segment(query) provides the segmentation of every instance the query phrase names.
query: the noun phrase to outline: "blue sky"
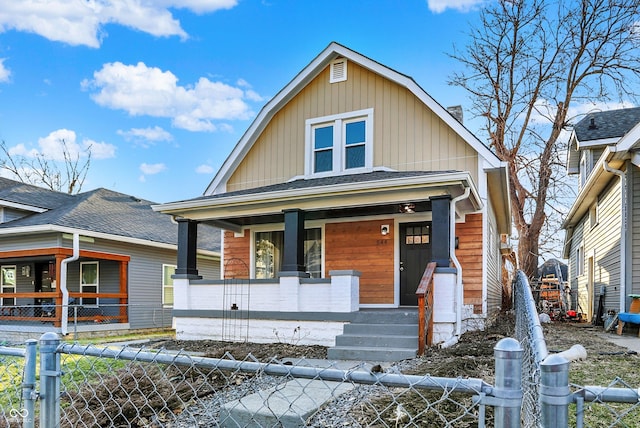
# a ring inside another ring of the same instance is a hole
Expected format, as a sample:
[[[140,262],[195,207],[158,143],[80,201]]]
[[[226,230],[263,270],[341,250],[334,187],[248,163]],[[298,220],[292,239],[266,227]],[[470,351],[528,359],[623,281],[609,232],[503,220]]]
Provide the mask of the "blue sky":
[[[36,151],[54,159],[60,155],[60,139],[64,139],[72,152],[91,144],[92,163],[82,191],[103,187],[157,202],[175,201],[200,196],[260,108],[331,42],[336,41],[413,78],[443,106],[470,105],[465,92],[447,85],[447,78],[461,66],[447,56],[455,43],[465,45],[467,25],[475,20],[482,0],[361,0],[357,1],[211,0],[24,0],[0,3],[0,138],[16,155],[31,156]]]

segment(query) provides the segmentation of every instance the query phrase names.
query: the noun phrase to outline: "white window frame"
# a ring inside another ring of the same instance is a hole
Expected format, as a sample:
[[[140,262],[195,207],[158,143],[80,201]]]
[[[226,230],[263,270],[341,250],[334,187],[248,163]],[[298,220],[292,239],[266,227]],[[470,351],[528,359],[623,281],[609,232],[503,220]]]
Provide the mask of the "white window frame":
[[[98,293],[100,292],[99,283],[99,261],[93,261],[89,262],[80,262],[80,293],[89,292],[93,292]],[[90,265],[96,265],[96,284],[83,283],[83,273],[84,267]],[[86,303],[82,297],[80,303],[80,304],[84,306],[99,306],[99,298],[95,298],[95,303]],[[87,287],[95,287],[95,291],[85,291],[84,288]]]
[[[351,112],[315,118],[307,119],[305,123],[305,176],[312,177],[333,176],[337,174],[344,174],[368,172],[373,169],[373,116],[374,110],[371,108]],[[365,120],[365,140],[364,144],[365,152],[365,162],[363,167],[346,169],[346,125],[351,122]],[[314,172],[314,142],[313,135],[315,129],[324,126],[333,126],[333,146],[332,169],[328,171],[318,172]]]
[[[175,271],[176,265],[167,264],[162,264],[162,306],[172,307],[174,304],[174,300],[175,296],[173,293],[173,278],[170,276],[173,274],[167,274],[168,269]],[[170,288],[172,290],[171,295],[172,293],[173,298],[171,302],[167,302],[165,291]]]
[[[592,151],[589,149],[584,149],[581,154],[579,172],[579,186],[580,190],[586,183],[592,168]]]
[[[5,291],[4,292],[5,288],[9,289],[9,288],[13,290],[12,293],[16,293],[17,281],[17,265],[2,265],[0,268],[0,296],[4,295]],[[4,275],[4,270],[13,270],[14,274],[14,284],[5,284]],[[5,298],[0,298],[0,305],[4,306],[5,304]],[[13,300],[13,303],[10,304],[14,306],[16,302],[14,298],[7,298],[6,300]]]
[[[591,229],[592,229],[597,226],[599,222],[598,215],[598,201],[596,200],[589,210],[589,224]]]
[[[577,250],[576,253],[576,276],[579,277],[584,275],[585,259],[584,250],[584,246],[580,245]]]

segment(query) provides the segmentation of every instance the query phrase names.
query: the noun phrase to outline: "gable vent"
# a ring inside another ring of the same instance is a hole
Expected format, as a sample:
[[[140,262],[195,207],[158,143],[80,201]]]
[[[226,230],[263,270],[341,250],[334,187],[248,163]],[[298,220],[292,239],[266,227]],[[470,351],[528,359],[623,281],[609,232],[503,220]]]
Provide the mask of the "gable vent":
[[[348,80],[347,79],[347,61],[344,57],[340,59],[336,60],[331,63],[330,74],[330,83],[334,83]]]

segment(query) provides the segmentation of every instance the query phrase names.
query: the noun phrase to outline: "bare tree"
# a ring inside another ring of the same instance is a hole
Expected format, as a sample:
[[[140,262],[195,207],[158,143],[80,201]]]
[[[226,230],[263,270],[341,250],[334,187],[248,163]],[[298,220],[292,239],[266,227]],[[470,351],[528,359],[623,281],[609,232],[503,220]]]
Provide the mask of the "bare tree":
[[[69,194],[75,194],[80,192],[89,169],[91,161],[91,145],[84,150],[84,155],[79,151],[72,153],[65,140],[61,140],[62,161],[49,158],[43,153],[37,152],[30,155],[13,154],[4,141],[0,142],[0,149],[2,153],[0,160],[0,169],[5,170],[10,176],[22,182],[48,188],[55,191],[63,191]]]
[[[635,100],[633,88],[640,71],[639,49],[639,0],[500,0],[482,10],[478,26],[470,30],[470,43],[461,50],[454,50],[451,55],[465,66],[463,71],[452,76],[450,83],[464,88],[471,96],[473,114],[485,119],[483,129],[491,147],[500,159],[508,163],[512,209],[518,237],[518,267],[531,276],[536,272],[539,256],[546,237],[557,235],[559,223],[554,222],[551,230],[546,229],[552,219],[566,211],[559,198],[574,186],[563,185],[564,165],[567,147],[561,136],[562,131],[570,129],[569,107],[590,102],[618,100],[628,97]]]

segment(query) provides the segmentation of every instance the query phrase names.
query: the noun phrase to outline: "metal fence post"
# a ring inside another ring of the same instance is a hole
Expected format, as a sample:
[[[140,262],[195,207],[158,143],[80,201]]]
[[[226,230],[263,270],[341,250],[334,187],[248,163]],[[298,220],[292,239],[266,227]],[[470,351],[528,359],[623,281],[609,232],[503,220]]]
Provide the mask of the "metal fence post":
[[[559,355],[551,355],[544,360],[541,364],[541,379],[540,394],[541,414],[543,427],[564,427],[568,426],[568,406],[571,401],[569,382],[569,361],[565,358]]]
[[[522,358],[523,350],[519,342],[512,338],[504,338],[499,341],[494,348],[495,368],[495,386],[493,389],[493,395],[496,399],[495,410],[495,428],[519,428],[521,425],[521,408],[523,395],[522,386]]]
[[[23,417],[23,428],[33,428],[35,423],[35,403],[37,396],[35,389],[36,383],[36,350],[37,340],[29,339],[26,343],[24,374],[22,386],[22,397],[24,405],[25,413]]]
[[[60,378],[61,374],[60,367],[60,354],[56,352],[60,344],[60,340],[57,334],[52,332],[48,332],[43,334],[40,339],[40,396],[41,400],[40,409],[40,426],[43,428],[51,428],[60,426]]]

